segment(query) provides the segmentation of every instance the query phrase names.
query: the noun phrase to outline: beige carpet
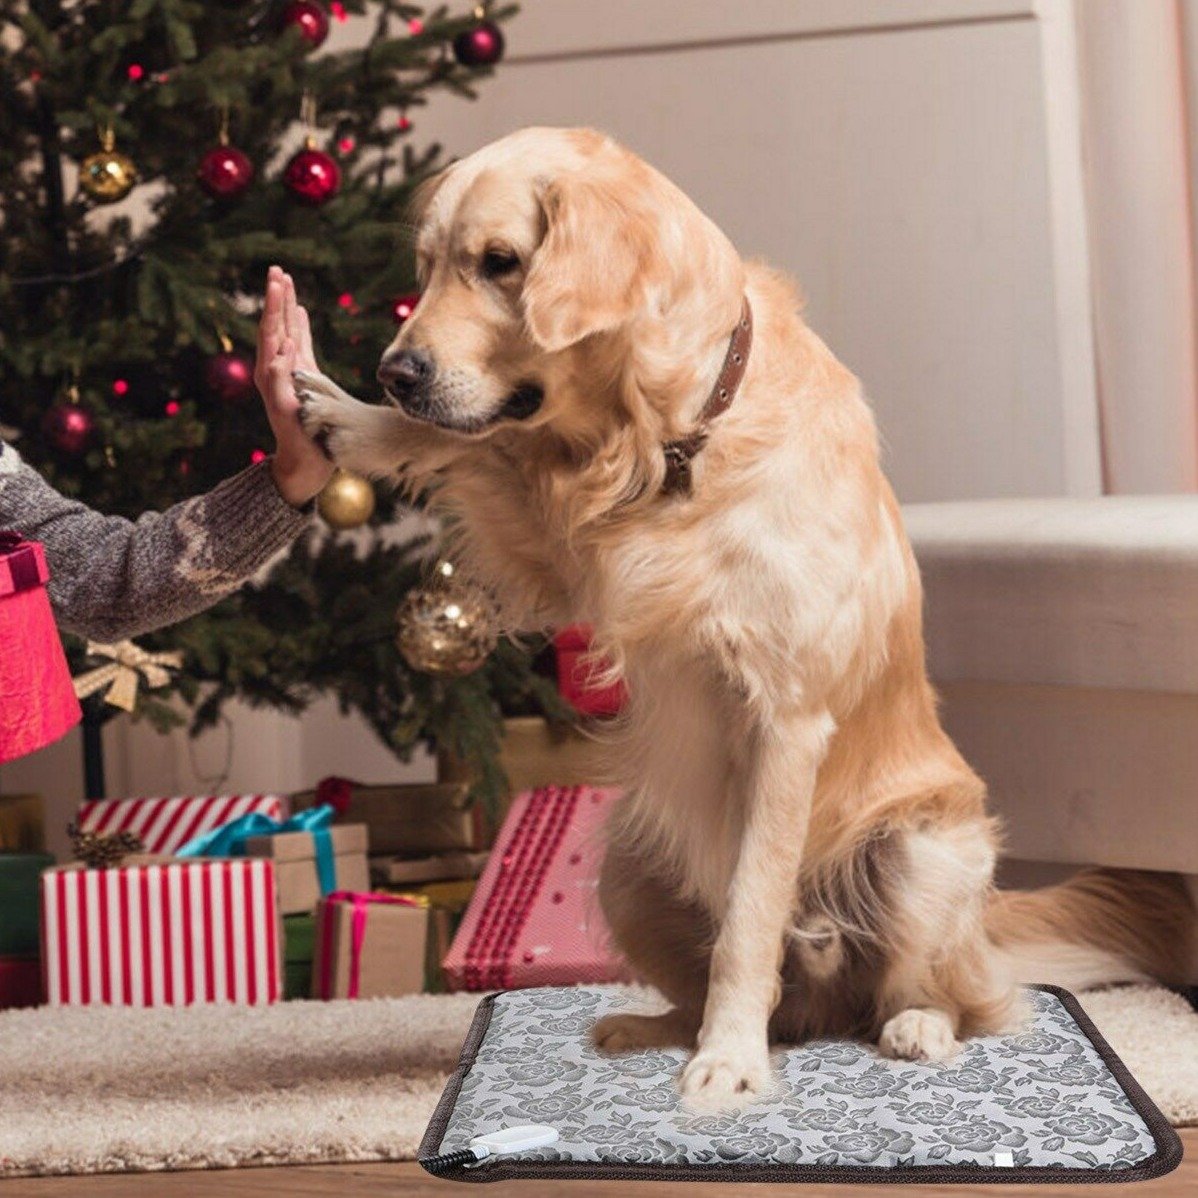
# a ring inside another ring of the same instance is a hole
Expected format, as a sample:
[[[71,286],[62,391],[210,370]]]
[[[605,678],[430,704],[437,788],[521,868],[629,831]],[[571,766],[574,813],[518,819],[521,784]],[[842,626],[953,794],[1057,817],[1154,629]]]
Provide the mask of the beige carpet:
[[[175,1010],[51,1009],[0,1012],[0,1175],[109,1172],[411,1158],[456,1055],[478,1000],[473,996],[417,996],[365,1002],[291,1003],[261,1009],[197,1008]],[[1181,998],[1148,986],[1087,995],[1083,1000],[1099,1027],[1167,1115],[1177,1124],[1198,1124],[1198,1017]]]

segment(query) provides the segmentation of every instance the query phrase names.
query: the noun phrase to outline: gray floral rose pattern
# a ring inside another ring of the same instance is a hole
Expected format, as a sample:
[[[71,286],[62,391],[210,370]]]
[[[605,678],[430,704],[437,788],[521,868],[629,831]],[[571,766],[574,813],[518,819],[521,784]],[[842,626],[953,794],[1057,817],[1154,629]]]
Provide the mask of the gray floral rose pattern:
[[[1114,1170],[1132,1167],[1155,1153],[1153,1135],[1099,1055],[1056,995],[1029,991],[1030,1022],[1016,1035],[973,1040],[948,1065],[888,1061],[866,1045],[836,1041],[777,1051],[773,1057],[779,1083],[769,1098],[735,1115],[695,1116],[681,1110],[675,1084],[687,1058],[683,1050],[653,1050],[609,1058],[592,1049],[587,1033],[593,1020],[611,1011],[638,1007],[636,994],[619,988],[583,987],[508,992],[497,996],[482,1044],[461,1088],[439,1151],[455,1151],[483,1132],[520,1123],[548,1123],[560,1131],[556,1146],[524,1154],[523,1160],[675,1164],[807,1164],[831,1167],[995,1166],[997,1159],[1019,1166]]]
[[[847,1157],[849,1162],[860,1164],[872,1164],[886,1154],[906,1154],[914,1149],[914,1139],[910,1133],[894,1131],[883,1127],[876,1127],[842,1131],[825,1135],[822,1141],[823,1147],[835,1153],[838,1158]]]

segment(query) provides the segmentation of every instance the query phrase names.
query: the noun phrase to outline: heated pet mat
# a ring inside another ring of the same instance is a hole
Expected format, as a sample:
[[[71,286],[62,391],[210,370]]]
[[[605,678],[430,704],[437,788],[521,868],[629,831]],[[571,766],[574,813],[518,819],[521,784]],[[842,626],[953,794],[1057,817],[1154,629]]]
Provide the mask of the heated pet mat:
[[[1099,1034],[1072,995],[1058,988],[1036,987],[1027,994],[1033,1016],[1019,1035],[974,1039],[947,1065],[883,1060],[870,1046],[830,1040],[774,1052],[777,1086],[769,1097],[732,1116],[695,1116],[680,1108],[676,1082],[687,1056],[682,1050],[649,1050],[608,1057],[591,1048],[587,1032],[596,1018],[610,1011],[638,1007],[637,997],[621,990],[592,987],[531,989],[491,995],[480,1005],[457,1068],[439,1103],[419,1151],[428,1170],[458,1180],[490,1181],[520,1177],[813,1181],[1087,1182],[1140,1180],[1170,1172],[1182,1158],[1179,1138]],[[495,1155],[476,1163],[470,1145],[499,1131],[523,1136],[522,1125],[544,1125],[556,1141],[507,1155],[503,1141],[490,1145]]]

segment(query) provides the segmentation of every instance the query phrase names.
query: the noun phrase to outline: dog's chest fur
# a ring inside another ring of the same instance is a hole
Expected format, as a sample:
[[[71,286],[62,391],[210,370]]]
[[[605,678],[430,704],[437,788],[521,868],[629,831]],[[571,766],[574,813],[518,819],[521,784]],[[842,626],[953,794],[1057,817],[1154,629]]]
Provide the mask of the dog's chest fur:
[[[717,912],[727,891],[752,775],[755,738],[782,710],[835,708],[851,700],[838,692],[846,678],[865,679],[884,659],[887,627],[909,586],[899,534],[887,512],[858,478],[807,478],[805,487],[794,483],[807,472],[799,447],[782,443],[732,487],[716,473],[728,467],[728,455],[712,456],[693,500],[662,500],[640,520],[628,522],[620,536],[584,541],[573,550],[553,545],[543,524],[544,555],[571,620],[585,620],[595,627],[597,643],[622,669],[632,697],[624,718],[613,731],[610,759],[616,779],[630,790],[629,835],[651,839],[676,872],[681,891]],[[534,504],[524,509],[529,529],[537,528]],[[875,504],[863,520],[860,505]]]
[[[835,708],[847,700],[836,693],[846,677],[864,678],[881,665],[889,617],[905,591],[901,554],[888,537],[869,555],[817,521],[804,521],[769,497],[714,517],[698,540],[662,538],[649,551],[637,546],[630,564],[618,554],[601,576],[627,580],[600,608],[600,623],[622,651],[632,702],[615,746],[616,763],[635,798],[641,835],[651,835],[675,864],[684,891],[717,915],[727,890],[752,782],[756,740],[785,710]],[[641,625],[642,608],[656,608],[657,616]]]

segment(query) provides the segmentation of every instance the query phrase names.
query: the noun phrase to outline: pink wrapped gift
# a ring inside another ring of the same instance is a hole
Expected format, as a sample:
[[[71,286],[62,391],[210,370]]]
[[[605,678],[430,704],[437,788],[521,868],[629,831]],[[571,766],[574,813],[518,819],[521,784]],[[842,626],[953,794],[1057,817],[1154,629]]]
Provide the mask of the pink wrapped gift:
[[[0,762],[11,761],[56,741],[81,719],[81,711],[44,587],[50,576],[41,544],[23,540],[17,533],[0,531]]]
[[[537,788],[515,798],[443,966],[447,986],[454,990],[503,989],[629,980],[630,972],[614,948],[594,895],[602,852],[601,828],[611,804],[620,797],[620,791],[582,786]]]
[[[280,822],[288,815],[289,802],[285,796],[269,794],[249,795],[217,796],[154,797],[88,800],[80,804],[77,823],[81,830],[107,834],[128,830],[138,835],[146,852],[170,854],[195,837],[252,812],[258,812]]]
[[[131,864],[101,870],[71,866],[51,868],[41,875],[42,957],[46,1002],[56,1005],[180,1006],[201,1003],[269,1004],[280,999],[279,920],[273,865],[267,860],[242,858]]]

